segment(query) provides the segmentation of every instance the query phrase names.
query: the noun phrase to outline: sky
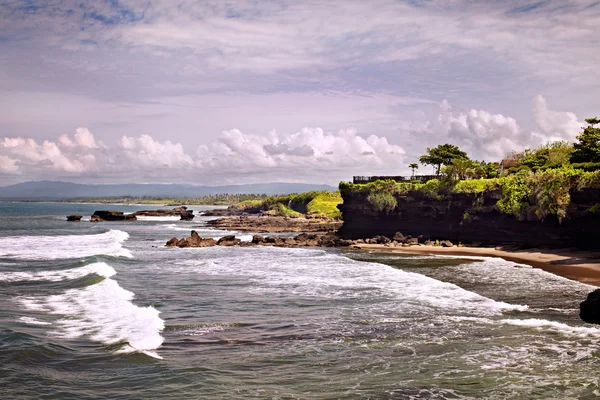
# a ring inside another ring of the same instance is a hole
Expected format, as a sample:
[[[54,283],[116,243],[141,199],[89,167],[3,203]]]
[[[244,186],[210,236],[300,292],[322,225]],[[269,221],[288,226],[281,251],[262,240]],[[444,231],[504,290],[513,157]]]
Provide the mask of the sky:
[[[500,161],[506,154],[558,140],[574,141],[586,118],[600,115],[600,1],[588,0],[326,0],[215,1],[161,0],[0,0],[0,186],[31,180],[59,180],[84,183],[185,183],[211,185],[268,182],[309,182],[335,184],[356,175],[410,175],[409,166],[431,147],[444,143],[456,144],[476,160]],[[420,165],[418,173],[431,173],[431,167]]]

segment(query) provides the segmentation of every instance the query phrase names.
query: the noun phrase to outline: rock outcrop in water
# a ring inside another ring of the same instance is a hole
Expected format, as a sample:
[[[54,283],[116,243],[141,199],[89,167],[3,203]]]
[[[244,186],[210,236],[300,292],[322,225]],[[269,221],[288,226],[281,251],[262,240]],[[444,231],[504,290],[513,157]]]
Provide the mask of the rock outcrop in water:
[[[198,247],[221,246],[259,246],[296,247],[304,247],[308,246],[315,247],[347,247],[356,243],[354,241],[337,238],[333,233],[325,234],[303,233],[294,237],[270,236],[254,235],[251,242],[243,242],[238,238],[233,235],[228,235],[223,237],[217,241],[211,238],[201,238],[196,231],[193,230],[190,237],[179,239],[175,237],[169,240],[166,244],[167,247]]]
[[[159,217],[180,216],[180,219],[187,221],[193,220],[194,215],[192,210],[188,210],[186,206],[182,206],[171,209],[147,210],[138,211],[133,214],[139,216],[154,216]]]
[[[302,217],[294,218],[278,216],[261,215],[257,216],[224,217],[215,220],[207,221],[208,226],[218,229],[259,232],[327,232],[334,231],[342,225],[341,221],[334,220],[326,218],[306,218]]]
[[[596,289],[596,290],[588,294],[587,299],[580,303],[580,318],[584,321],[590,323],[596,324],[600,324],[600,289]]]
[[[82,216],[80,215],[70,215],[66,217],[67,221],[78,222],[80,222],[82,218]]]
[[[113,210],[103,210],[99,211],[95,211],[92,217],[92,222],[109,221],[125,221],[138,220],[134,214],[126,214],[122,212]]]

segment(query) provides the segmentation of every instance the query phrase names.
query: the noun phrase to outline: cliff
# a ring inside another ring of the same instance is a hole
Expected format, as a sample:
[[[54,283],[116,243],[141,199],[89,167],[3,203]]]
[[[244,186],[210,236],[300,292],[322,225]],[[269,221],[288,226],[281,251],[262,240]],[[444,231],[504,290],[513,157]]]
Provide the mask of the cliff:
[[[600,188],[596,184],[585,187],[581,185],[581,176],[576,174],[563,181],[544,175],[515,178],[505,181],[501,179],[446,183],[437,181],[426,184],[400,184],[393,182],[376,182],[372,184],[360,185],[341,183],[340,189],[344,204],[339,206],[344,223],[338,232],[339,237],[350,239],[368,238],[380,235],[391,237],[397,232],[416,237],[422,235],[426,239],[447,239],[454,242],[477,243],[485,246],[508,245],[523,247],[555,247],[600,248]],[[531,182],[543,182],[537,185]]]

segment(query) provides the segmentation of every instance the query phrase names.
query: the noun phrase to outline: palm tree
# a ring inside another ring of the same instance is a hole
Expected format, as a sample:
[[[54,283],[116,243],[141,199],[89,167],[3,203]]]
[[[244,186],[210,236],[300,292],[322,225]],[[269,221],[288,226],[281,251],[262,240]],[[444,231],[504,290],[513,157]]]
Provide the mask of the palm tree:
[[[418,169],[418,164],[416,163],[411,163],[408,167],[412,169],[412,176],[413,180],[415,176],[415,170]]]

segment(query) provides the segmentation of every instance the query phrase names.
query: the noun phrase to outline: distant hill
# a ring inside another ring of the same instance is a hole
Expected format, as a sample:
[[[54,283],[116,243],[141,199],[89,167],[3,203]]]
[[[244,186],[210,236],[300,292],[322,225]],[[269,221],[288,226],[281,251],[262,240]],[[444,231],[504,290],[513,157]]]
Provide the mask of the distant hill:
[[[233,194],[264,194],[271,195],[297,193],[315,190],[338,190],[331,185],[292,183],[272,183],[217,186],[198,186],[186,184],[80,184],[57,181],[30,181],[0,188],[0,199],[55,199],[76,198],[123,197],[127,196],[134,197],[199,197],[209,195],[226,193]]]

